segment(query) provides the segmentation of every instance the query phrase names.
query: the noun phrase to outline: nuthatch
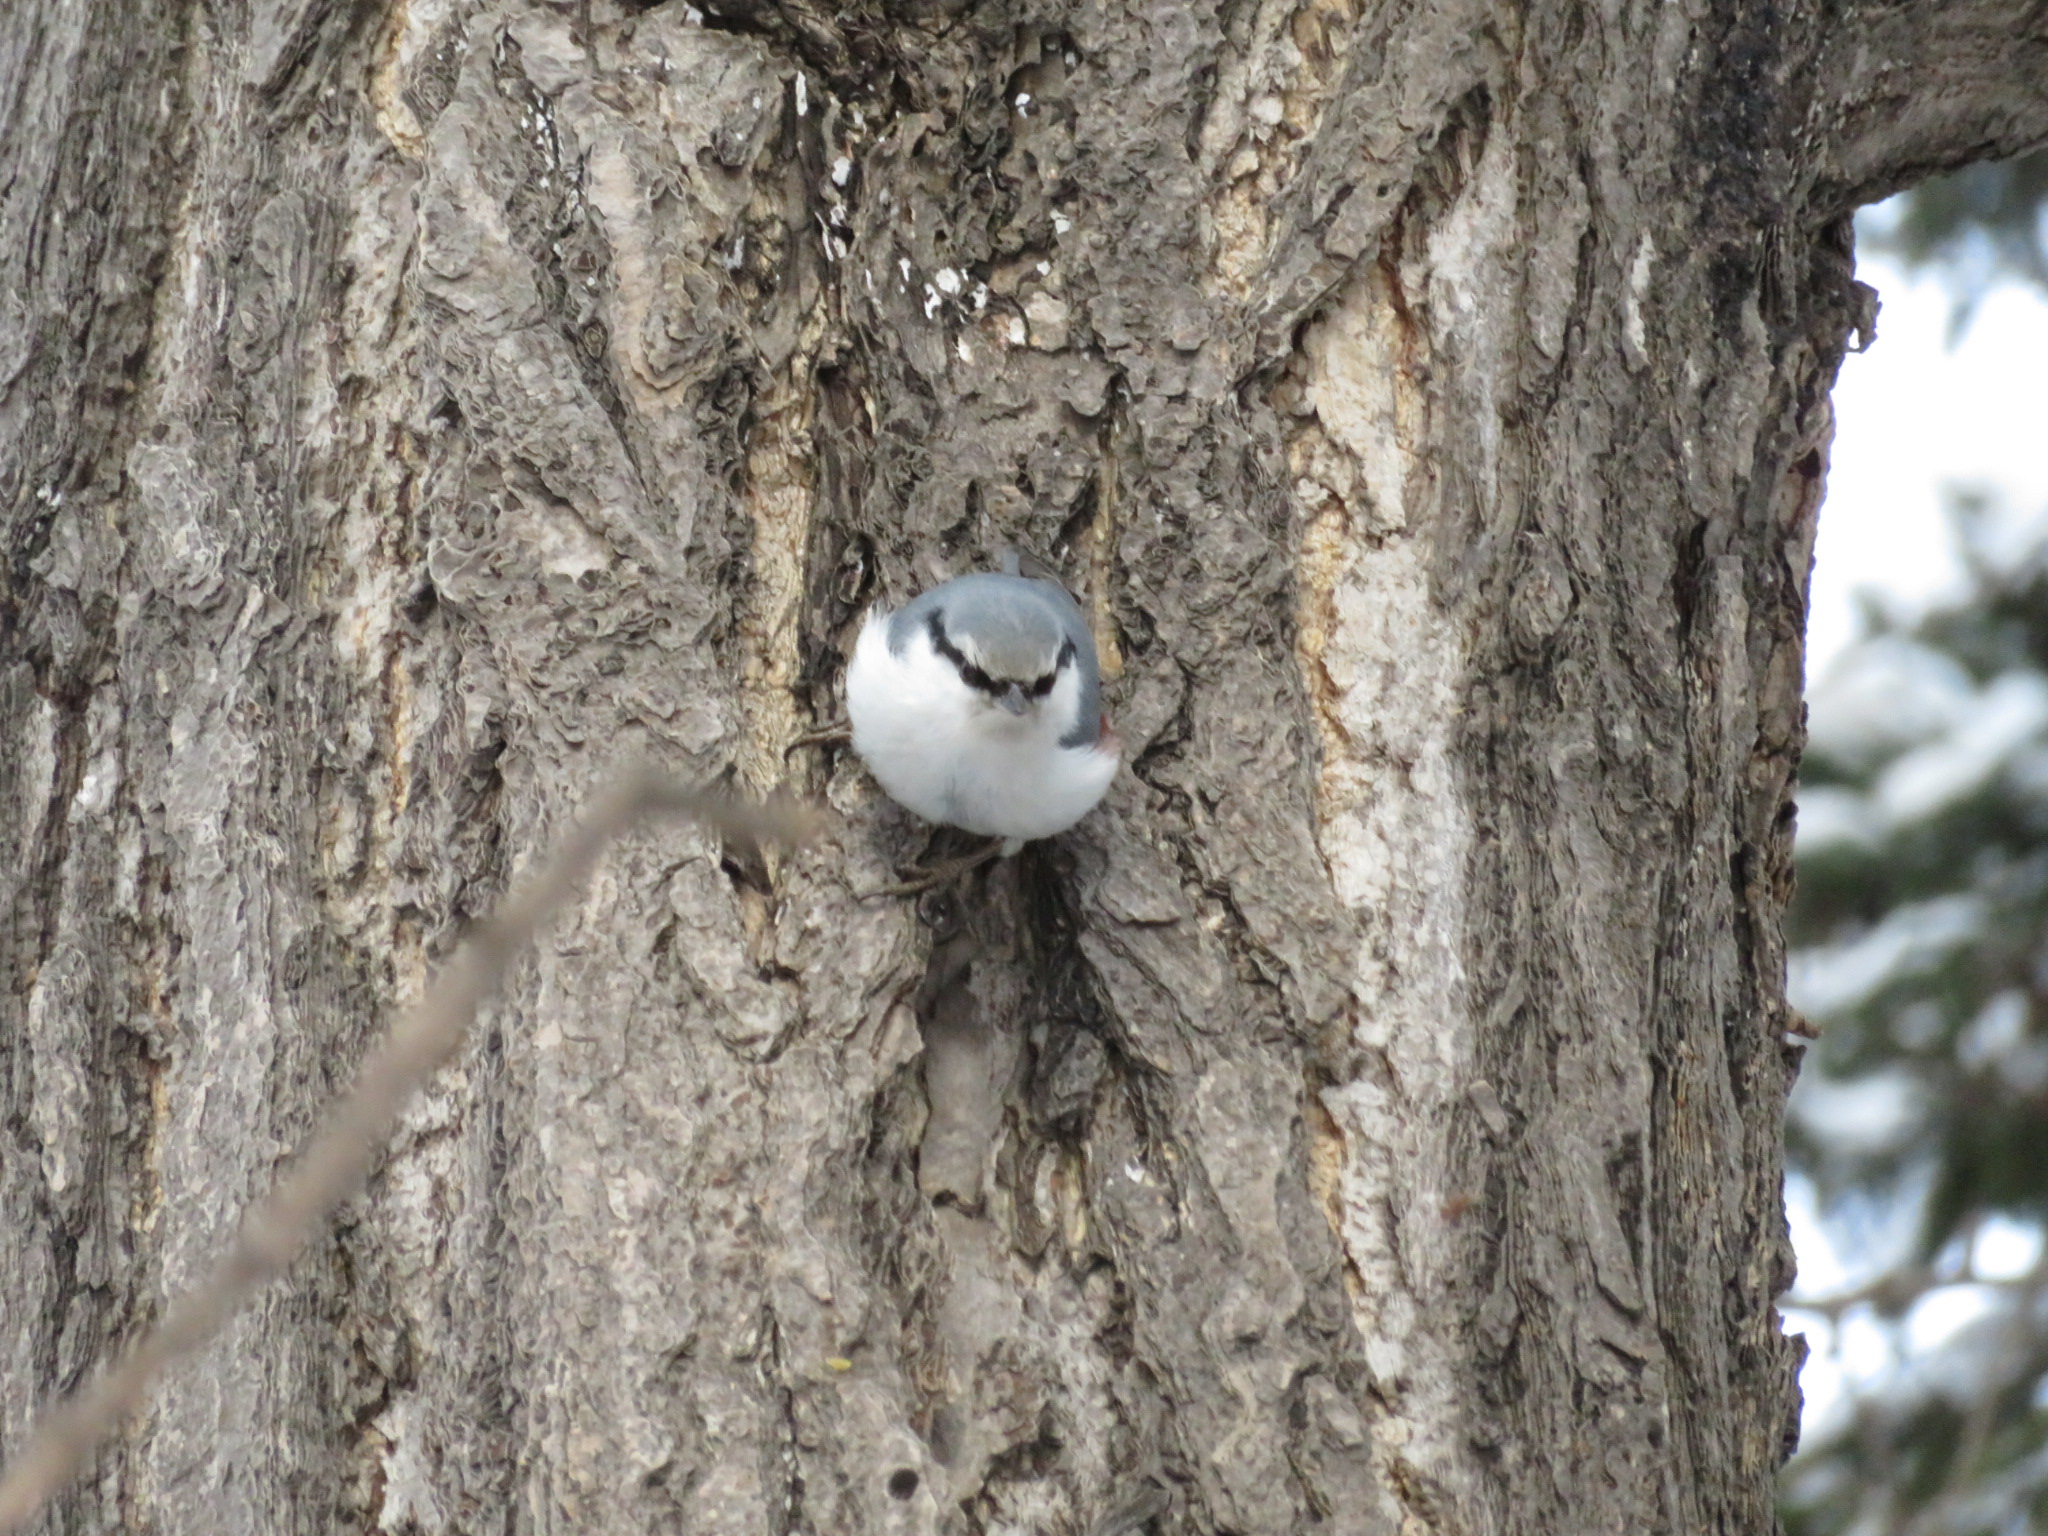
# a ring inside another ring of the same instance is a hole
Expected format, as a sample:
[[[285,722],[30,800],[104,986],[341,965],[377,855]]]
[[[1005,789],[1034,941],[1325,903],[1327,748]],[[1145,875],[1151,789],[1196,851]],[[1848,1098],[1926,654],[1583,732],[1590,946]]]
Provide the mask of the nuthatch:
[[[1119,764],[1120,746],[1101,711],[1097,654],[1090,630],[1073,598],[1055,581],[1015,573],[1013,556],[1009,572],[961,576],[926,592],[892,615],[876,608],[866,620],[845,680],[854,748],[890,796],[925,819],[1006,840],[1003,853],[1070,827],[1101,800]]]

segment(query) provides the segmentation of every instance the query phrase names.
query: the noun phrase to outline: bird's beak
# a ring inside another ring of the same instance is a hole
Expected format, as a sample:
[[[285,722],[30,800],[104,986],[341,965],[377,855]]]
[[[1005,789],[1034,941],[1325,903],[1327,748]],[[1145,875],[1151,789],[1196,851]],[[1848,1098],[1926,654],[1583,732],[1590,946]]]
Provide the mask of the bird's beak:
[[[1027,701],[1020,686],[1011,682],[998,697],[998,701],[1005,710],[1013,715],[1022,716],[1027,706]]]

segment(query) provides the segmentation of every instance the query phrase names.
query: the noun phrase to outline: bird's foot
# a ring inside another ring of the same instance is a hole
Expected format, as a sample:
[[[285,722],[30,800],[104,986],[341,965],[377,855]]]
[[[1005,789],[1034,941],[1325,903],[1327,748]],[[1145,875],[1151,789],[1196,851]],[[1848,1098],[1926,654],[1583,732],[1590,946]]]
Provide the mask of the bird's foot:
[[[863,897],[914,896],[951,884],[960,877],[1000,856],[1012,855],[1021,844],[1021,840],[991,838],[985,846],[971,853],[932,865],[898,870],[906,877],[903,881],[860,893]]]
[[[842,719],[806,732],[792,739],[783,752],[786,758],[805,747],[829,744],[842,744],[851,741],[851,727],[849,721]]]

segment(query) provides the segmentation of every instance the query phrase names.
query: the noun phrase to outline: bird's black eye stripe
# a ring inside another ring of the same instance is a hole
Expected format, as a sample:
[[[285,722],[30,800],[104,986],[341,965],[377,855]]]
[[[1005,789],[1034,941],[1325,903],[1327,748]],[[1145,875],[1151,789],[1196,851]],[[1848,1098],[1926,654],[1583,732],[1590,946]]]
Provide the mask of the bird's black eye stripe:
[[[964,681],[973,688],[992,695],[999,695],[1005,688],[978,667],[968,661],[946,634],[940,614],[934,612],[928,618],[927,629],[935,649],[956,668]]]
[[[1056,660],[1054,669],[1038,678],[1023,690],[1029,698],[1040,699],[1048,695],[1056,683],[1060,670],[1070,663],[1076,655],[1076,649],[1071,639],[1063,643]]]
[[[935,650],[955,667],[964,682],[977,690],[993,696],[1001,696],[1011,684],[997,680],[969,661],[951,641],[945,630],[941,616],[935,611],[928,618],[926,627]],[[1072,640],[1063,641],[1054,669],[1028,684],[1018,685],[1026,697],[1036,700],[1046,697],[1055,685],[1059,672],[1074,659],[1077,651]]]

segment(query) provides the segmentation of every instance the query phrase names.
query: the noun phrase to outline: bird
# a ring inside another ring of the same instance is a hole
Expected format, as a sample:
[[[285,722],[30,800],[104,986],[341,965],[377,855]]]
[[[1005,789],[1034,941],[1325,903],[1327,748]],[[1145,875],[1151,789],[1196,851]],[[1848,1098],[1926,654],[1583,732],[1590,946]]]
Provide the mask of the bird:
[[[870,609],[845,677],[853,749],[892,799],[926,820],[1000,840],[1003,856],[1073,826],[1104,797],[1120,763],[1121,747],[1101,709],[1099,667],[1093,637],[1077,603],[1057,581],[1020,573],[1015,555],[1007,555],[1001,571],[962,575],[927,591],[898,610]]]

